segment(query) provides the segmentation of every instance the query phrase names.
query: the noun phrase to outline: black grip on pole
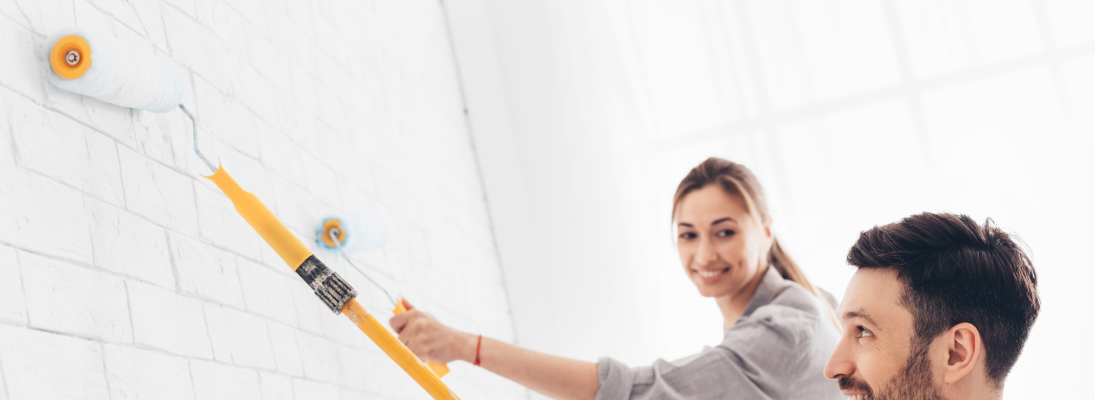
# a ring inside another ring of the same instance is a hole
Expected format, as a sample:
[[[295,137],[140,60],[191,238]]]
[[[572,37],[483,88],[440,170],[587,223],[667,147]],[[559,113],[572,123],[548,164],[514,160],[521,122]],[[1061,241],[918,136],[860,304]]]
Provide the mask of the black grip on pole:
[[[313,255],[305,260],[296,270],[297,274],[311,287],[316,295],[336,314],[340,313],[345,304],[357,296],[357,291],[335,272],[331,270]]]

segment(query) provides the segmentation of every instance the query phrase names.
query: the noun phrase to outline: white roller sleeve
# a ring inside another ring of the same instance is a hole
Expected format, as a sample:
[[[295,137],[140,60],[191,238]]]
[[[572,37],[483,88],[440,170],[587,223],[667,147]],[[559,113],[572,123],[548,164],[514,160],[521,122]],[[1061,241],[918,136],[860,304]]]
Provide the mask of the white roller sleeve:
[[[84,31],[54,36],[48,43],[46,50],[48,59],[48,53],[57,39],[67,35],[74,34],[85,39],[90,47],[91,64],[86,73],[75,79],[66,79],[56,75],[47,63],[47,79],[56,87],[124,107],[139,109],[155,112],[166,112],[175,109],[182,101],[186,85],[186,79],[181,69],[165,57],[130,46],[125,46],[109,35]]]

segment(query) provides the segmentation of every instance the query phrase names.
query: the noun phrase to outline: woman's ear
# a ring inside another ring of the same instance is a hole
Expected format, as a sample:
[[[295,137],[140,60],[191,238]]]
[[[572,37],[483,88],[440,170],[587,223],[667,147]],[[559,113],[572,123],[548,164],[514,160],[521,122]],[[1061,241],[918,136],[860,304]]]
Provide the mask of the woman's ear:
[[[762,252],[761,254],[767,254],[763,256],[764,260],[761,260],[761,265],[765,266],[770,262],[771,256],[771,252],[776,242],[771,230],[771,223],[768,221],[764,221],[761,227],[763,235],[763,239],[761,240]]]
[[[976,327],[969,323],[960,323],[948,330],[940,339],[946,341],[946,362],[943,366],[943,379],[946,384],[953,384],[970,375],[980,362],[979,359],[983,358],[984,346],[982,339]]]

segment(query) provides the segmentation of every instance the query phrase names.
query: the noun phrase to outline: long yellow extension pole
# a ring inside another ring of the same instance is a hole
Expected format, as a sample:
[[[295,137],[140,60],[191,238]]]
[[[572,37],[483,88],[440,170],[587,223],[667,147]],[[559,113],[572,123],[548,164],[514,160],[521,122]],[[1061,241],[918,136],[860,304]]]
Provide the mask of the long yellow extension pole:
[[[436,374],[422,361],[418,358],[393,335],[378,321],[358,304],[355,299],[350,301],[342,311],[353,322],[394,361],[435,399],[457,399],[458,397],[448,389]]]
[[[343,313],[356,325],[432,397],[439,400],[459,400],[458,396],[449,389],[441,379],[356,301],[356,291],[337,274],[322,264],[306,246],[290,232],[256,196],[243,190],[225,170],[219,167],[213,175],[205,177],[214,182],[232,201],[236,210],[249,224],[302,279],[311,286],[317,296],[335,313]]]

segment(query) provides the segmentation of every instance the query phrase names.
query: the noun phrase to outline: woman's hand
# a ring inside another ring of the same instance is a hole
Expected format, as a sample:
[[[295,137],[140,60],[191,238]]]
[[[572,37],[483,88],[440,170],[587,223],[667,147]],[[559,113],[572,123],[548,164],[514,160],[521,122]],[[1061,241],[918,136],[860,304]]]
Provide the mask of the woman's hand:
[[[477,336],[456,330],[440,323],[435,317],[422,311],[415,309],[407,300],[401,300],[408,311],[396,315],[390,319],[389,323],[398,335],[399,340],[422,360],[446,363],[456,360],[462,360],[470,363],[474,361]]]
[[[553,398],[585,400],[594,399],[599,386],[597,364],[539,353],[483,336],[479,356],[483,368]],[[447,363],[457,359],[471,363],[475,361],[479,336],[456,330],[442,324],[433,316],[418,310],[402,299],[406,310],[390,319],[389,324],[398,334],[398,339],[420,358],[426,361]]]

